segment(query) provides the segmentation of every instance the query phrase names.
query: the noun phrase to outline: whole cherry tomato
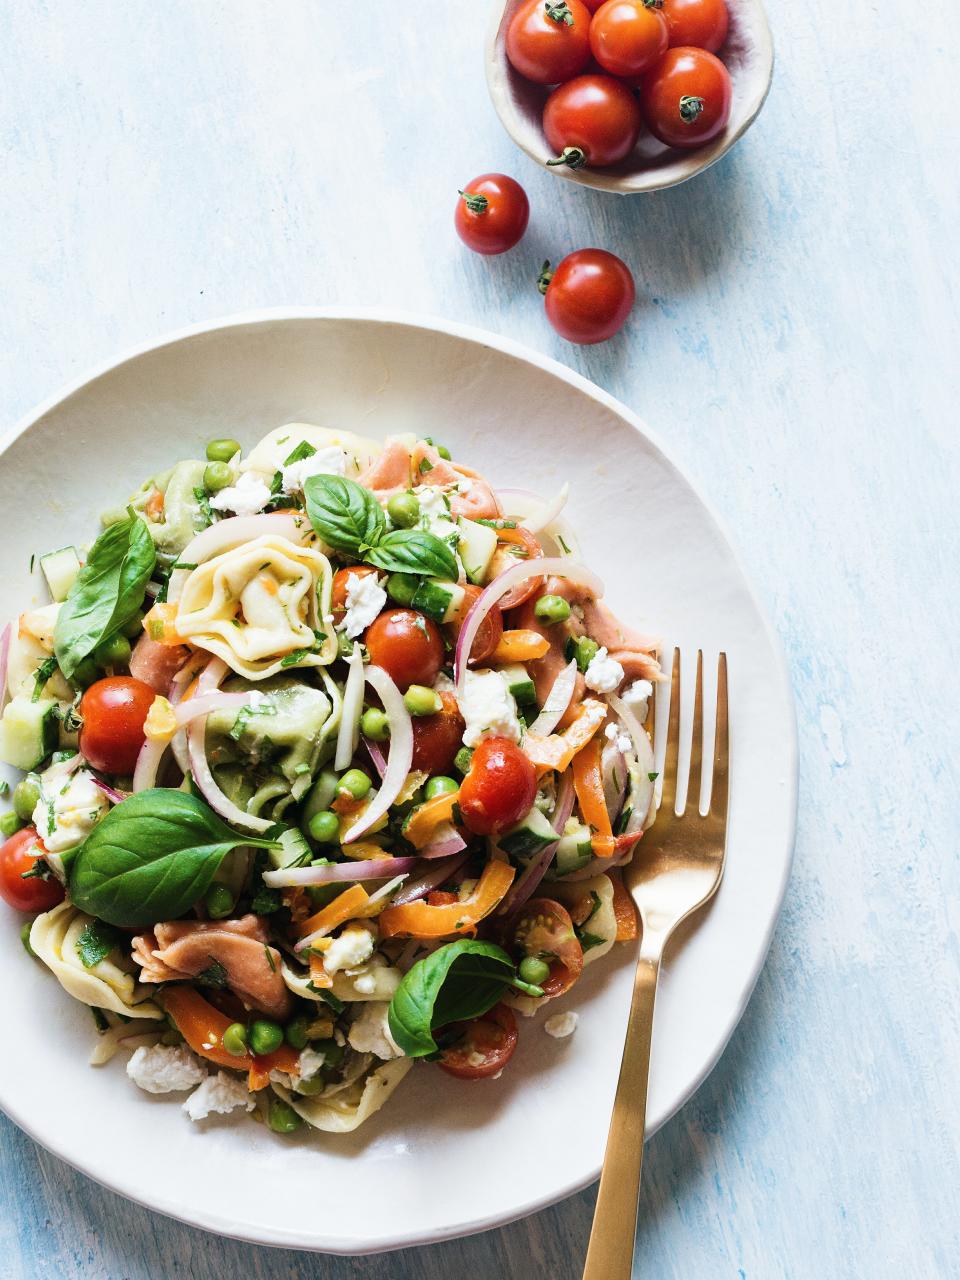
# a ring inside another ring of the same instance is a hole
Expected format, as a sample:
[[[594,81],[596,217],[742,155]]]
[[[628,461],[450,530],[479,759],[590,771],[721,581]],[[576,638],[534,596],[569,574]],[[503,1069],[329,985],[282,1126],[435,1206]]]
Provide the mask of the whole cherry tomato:
[[[411,684],[432,685],[443,663],[444,647],[441,633],[434,622],[418,611],[396,608],[383,611],[365,632],[364,640],[372,663],[384,669],[404,693]]]
[[[455,214],[455,227],[463,243],[473,251],[483,255],[496,255],[507,251],[516,245],[524,235],[529,219],[529,201],[523,188],[512,178],[502,174],[492,173],[482,175],[466,185],[460,192]]]
[[[729,16],[726,0],[663,0],[662,13],[668,27],[671,47],[698,47],[716,53],[724,43],[728,34]]]
[[[79,708],[82,724],[79,735],[79,751],[93,767],[107,773],[127,776],[134,772],[138,755],[145,741],[144,722],[157,693],[147,684],[133,677],[113,676],[98,681],[88,687],[82,697]]]
[[[331,602],[331,609],[335,625],[339,625],[343,620],[346,610],[348,583],[351,576],[355,576],[359,579],[372,575],[377,578],[379,572],[374,568],[364,565],[357,565],[339,569],[334,575],[332,585]]]
[[[518,1035],[515,1017],[507,1006],[499,1003],[482,1016],[469,1022],[452,1024],[449,1029],[462,1032],[460,1038],[442,1052],[439,1065],[450,1074],[461,1079],[479,1079],[494,1076],[503,1068],[512,1056],[517,1044]]]
[[[577,75],[591,57],[589,34],[591,12],[581,0],[526,0],[516,12],[507,30],[506,51],[509,62],[526,79],[542,84],[556,84]]]
[[[453,693],[444,691],[439,694],[442,704],[441,710],[432,715],[412,717],[414,747],[411,769],[424,771],[434,775],[450,774],[456,754],[461,748],[465,724]]]
[[[474,639],[468,661],[473,665],[482,662],[492,655],[502,636],[503,630],[502,609],[500,605],[494,605],[485,616]],[[467,614],[482,592],[481,587],[464,584],[464,600],[450,623],[446,624],[447,630],[455,643]]]
[[[591,13],[595,14],[606,0],[582,0]]]
[[[458,803],[464,824],[475,834],[488,835],[514,826],[530,810],[536,795],[536,772],[531,761],[515,743],[505,738],[488,738],[482,740],[474,750],[468,772],[461,785]]]
[[[572,168],[610,166],[622,160],[634,149],[644,121],[634,93],[619,81],[607,75],[582,75],[561,85],[551,93],[544,108],[543,127],[549,144],[559,155],[549,165],[565,164]]]
[[[28,826],[15,833],[0,848],[0,896],[10,907],[23,912],[37,913],[49,910],[65,899],[64,889],[60,882],[54,878],[45,879],[35,876],[24,879],[24,874],[33,870],[38,857],[43,855],[43,847],[37,845],[38,837],[36,828]]]
[[[583,249],[570,254],[551,273],[547,262],[540,278],[540,287],[545,296],[545,309],[550,323],[561,336],[572,342],[585,345],[603,341],[614,335],[624,324],[634,303],[635,289],[632,276],[626,265],[616,256],[600,249]]]
[[[596,12],[590,27],[590,43],[593,54],[600,66],[613,75],[630,78],[641,76],[663,56],[669,46],[669,32],[666,21],[661,12],[646,0],[607,0]]]
[[[730,77],[724,65],[714,54],[698,47],[671,48],[645,78],[640,91],[644,117],[650,132],[666,145],[682,148],[695,148],[707,143],[721,133],[729,119],[732,93]]]
[[[571,916],[564,906],[552,899],[539,898],[530,900],[524,907],[514,929],[514,944],[523,956],[532,956],[550,961],[550,974],[540,985],[546,996],[557,996],[569,989],[583,970],[583,952],[581,944],[575,933]]]

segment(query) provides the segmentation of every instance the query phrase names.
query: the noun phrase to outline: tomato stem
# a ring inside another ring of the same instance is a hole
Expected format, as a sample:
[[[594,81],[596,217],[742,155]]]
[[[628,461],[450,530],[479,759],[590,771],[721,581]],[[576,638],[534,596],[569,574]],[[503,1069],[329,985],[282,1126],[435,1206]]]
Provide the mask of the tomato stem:
[[[698,117],[704,109],[704,99],[698,96],[684,95],[679,99],[679,115],[682,120],[687,123],[693,123]]]
[[[663,7],[664,0],[643,0],[644,7],[660,9]]]
[[[476,214],[481,214],[485,212],[489,203],[487,197],[481,194],[468,192],[463,190],[459,190],[459,194],[464,201],[469,211]]]
[[[560,3],[551,3],[551,0],[545,0],[544,6],[547,17],[558,24],[562,23],[568,26],[574,26],[574,17],[572,12],[564,0],[560,0]]]
[[[572,146],[564,148],[562,154],[546,162],[548,167],[565,165],[575,170],[587,164],[587,155],[581,148]]]
[[[546,259],[540,271],[537,282],[538,288],[541,294],[545,295],[554,274],[550,269],[550,262]]]

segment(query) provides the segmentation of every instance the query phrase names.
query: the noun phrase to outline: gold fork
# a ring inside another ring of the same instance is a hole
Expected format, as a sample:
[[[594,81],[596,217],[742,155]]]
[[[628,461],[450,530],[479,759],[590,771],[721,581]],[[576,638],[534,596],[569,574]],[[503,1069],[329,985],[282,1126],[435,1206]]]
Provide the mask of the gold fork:
[[[582,1280],[631,1280],[641,1174],[654,1006],[660,966],[666,943],[680,922],[700,908],[717,891],[723,872],[729,783],[727,677],[726,654],[719,654],[716,719],[710,806],[706,815],[699,814],[699,798],[703,767],[703,724],[702,653],[698,651],[693,730],[686,808],[676,813],[680,728],[680,654],[675,651],[672,669],[669,724],[660,809],[655,822],[622,875],[638,909],[643,926],[623,1056],[584,1271]]]

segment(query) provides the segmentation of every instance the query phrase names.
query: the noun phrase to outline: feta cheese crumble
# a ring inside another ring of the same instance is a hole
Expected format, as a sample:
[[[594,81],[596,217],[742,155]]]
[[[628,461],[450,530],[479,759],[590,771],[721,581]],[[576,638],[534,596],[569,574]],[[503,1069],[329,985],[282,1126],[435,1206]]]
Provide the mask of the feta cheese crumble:
[[[579,1015],[573,1011],[567,1011],[562,1013],[557,1013],[546,1019],[544,1029],[547,1034],[556,1039],[562,1039],[571,1036],[578,1025]]]
[[[351,1025],[348,1034],[348,1039],[352,1048],[361,1053],[371,1053],[383,1060],[387,1060],[404,1056],[389,1032],[388,1019],[389,1004],[385,1002],[373,1001],[364,1004],[361,1011]]]
[[[419,527],[433,534],[449,545],[455,548],[459,541],[460,533],[459,526],[450,511],[449,500],[443,489],[435,486],[418,486],[413,491],[420,505],[420,516]]]
[[[197,1089],[182,1103],[182,1108],[193,1122],[202,1120],[213,1114],[227,1114],[239,1108],[251,1112],[255,1106],[255,1100],[243,1080],[232,1076],[220,1070],[216,1075],[207,1076]]]
[[[600,647],[588,666],[584,675],[586,686],[595,692],[604,693],[614,692],[623,680],[625,675],[624,670],[620,663],[610,657],[605,647]]]
[[[128,1077],[141,1089],[152,1094],[162,1094],[189,1090],[206,1079],[206,1072],[197,1057],[186,1047],[157,1044],[152,1046],[140,1045],[128,1060],[126,1069]]]
[[[308,1046],[299,1054],[296,1081],[307,1080],[315,1076],[325,1064],[326,1059],[324,1053],[316,1051]]]
[[[96,785],[90,772],[82,768],[70,776],[55,766],[41,777],[41,797],[33,811],[33,822],[46,850],[51,853],[58,853],[78,845],[110,807],[106,796]]]
[[[633,710],[642,723],[645,719],[648,711],[648,700],[653,694],[653,684],[647,679],[638,679],[625,689],[621,695],[625,703]]]
[[[343,631],[348,638],[352,639],[358,637],[375,620],[386,604],[387,594],[378,575],[349,573],[347,580],[346,596],[345,601],[346,611],[343,619],[336,629]]]
[[[468,747],[476,747],[483,738],[491,736],[507,738],[514,742],[519,742],[522,731],[515,700],[508,687],[507,680],[501,672],[489,670],[467,673],[463,694],[460,700],[460,710],[466,724],[463,740]]]
[[[346,929],[337,937],[333,939],[329,947],[323,953],[324,970],[329,976],[341,970],[359,966],[371,957],[374,949],[374,944],[371,932],[362,926],[353,926]]]
[[[303,490],[305,481],[312,476],[321,474],[344,475],[346,467],[346,458],[343,450],[338,447],[329,447],[317,451],[310,456],[282,467],[281,472],[283,492],[288,494]]]
[[[629,735],[621,732],[619,726],[615,724],[608,724],[604,731],[605,736],[608,741],[615,744],[623,754],[631,750],[633,743]]]
[[[225,487],[210,498],[210,506],[217,511],[229,511],[239,515],[253,515],[261,512],[270,500],[271,496],[270,488],[261,476],[254,472],[245,472],[239,478],[236,485]]]

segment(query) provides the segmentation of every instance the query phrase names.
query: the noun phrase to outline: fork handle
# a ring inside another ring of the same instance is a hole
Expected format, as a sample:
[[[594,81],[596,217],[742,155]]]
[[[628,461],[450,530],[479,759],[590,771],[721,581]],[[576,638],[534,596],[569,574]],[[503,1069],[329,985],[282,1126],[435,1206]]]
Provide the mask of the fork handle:
[[[645,929],[636,971],[630,1013],[614,1107],[609,1130],[598,1196],[582,1280],[631,1280],[641,1175],[654,1007],[662,950],[662,938],[650,936]]]

